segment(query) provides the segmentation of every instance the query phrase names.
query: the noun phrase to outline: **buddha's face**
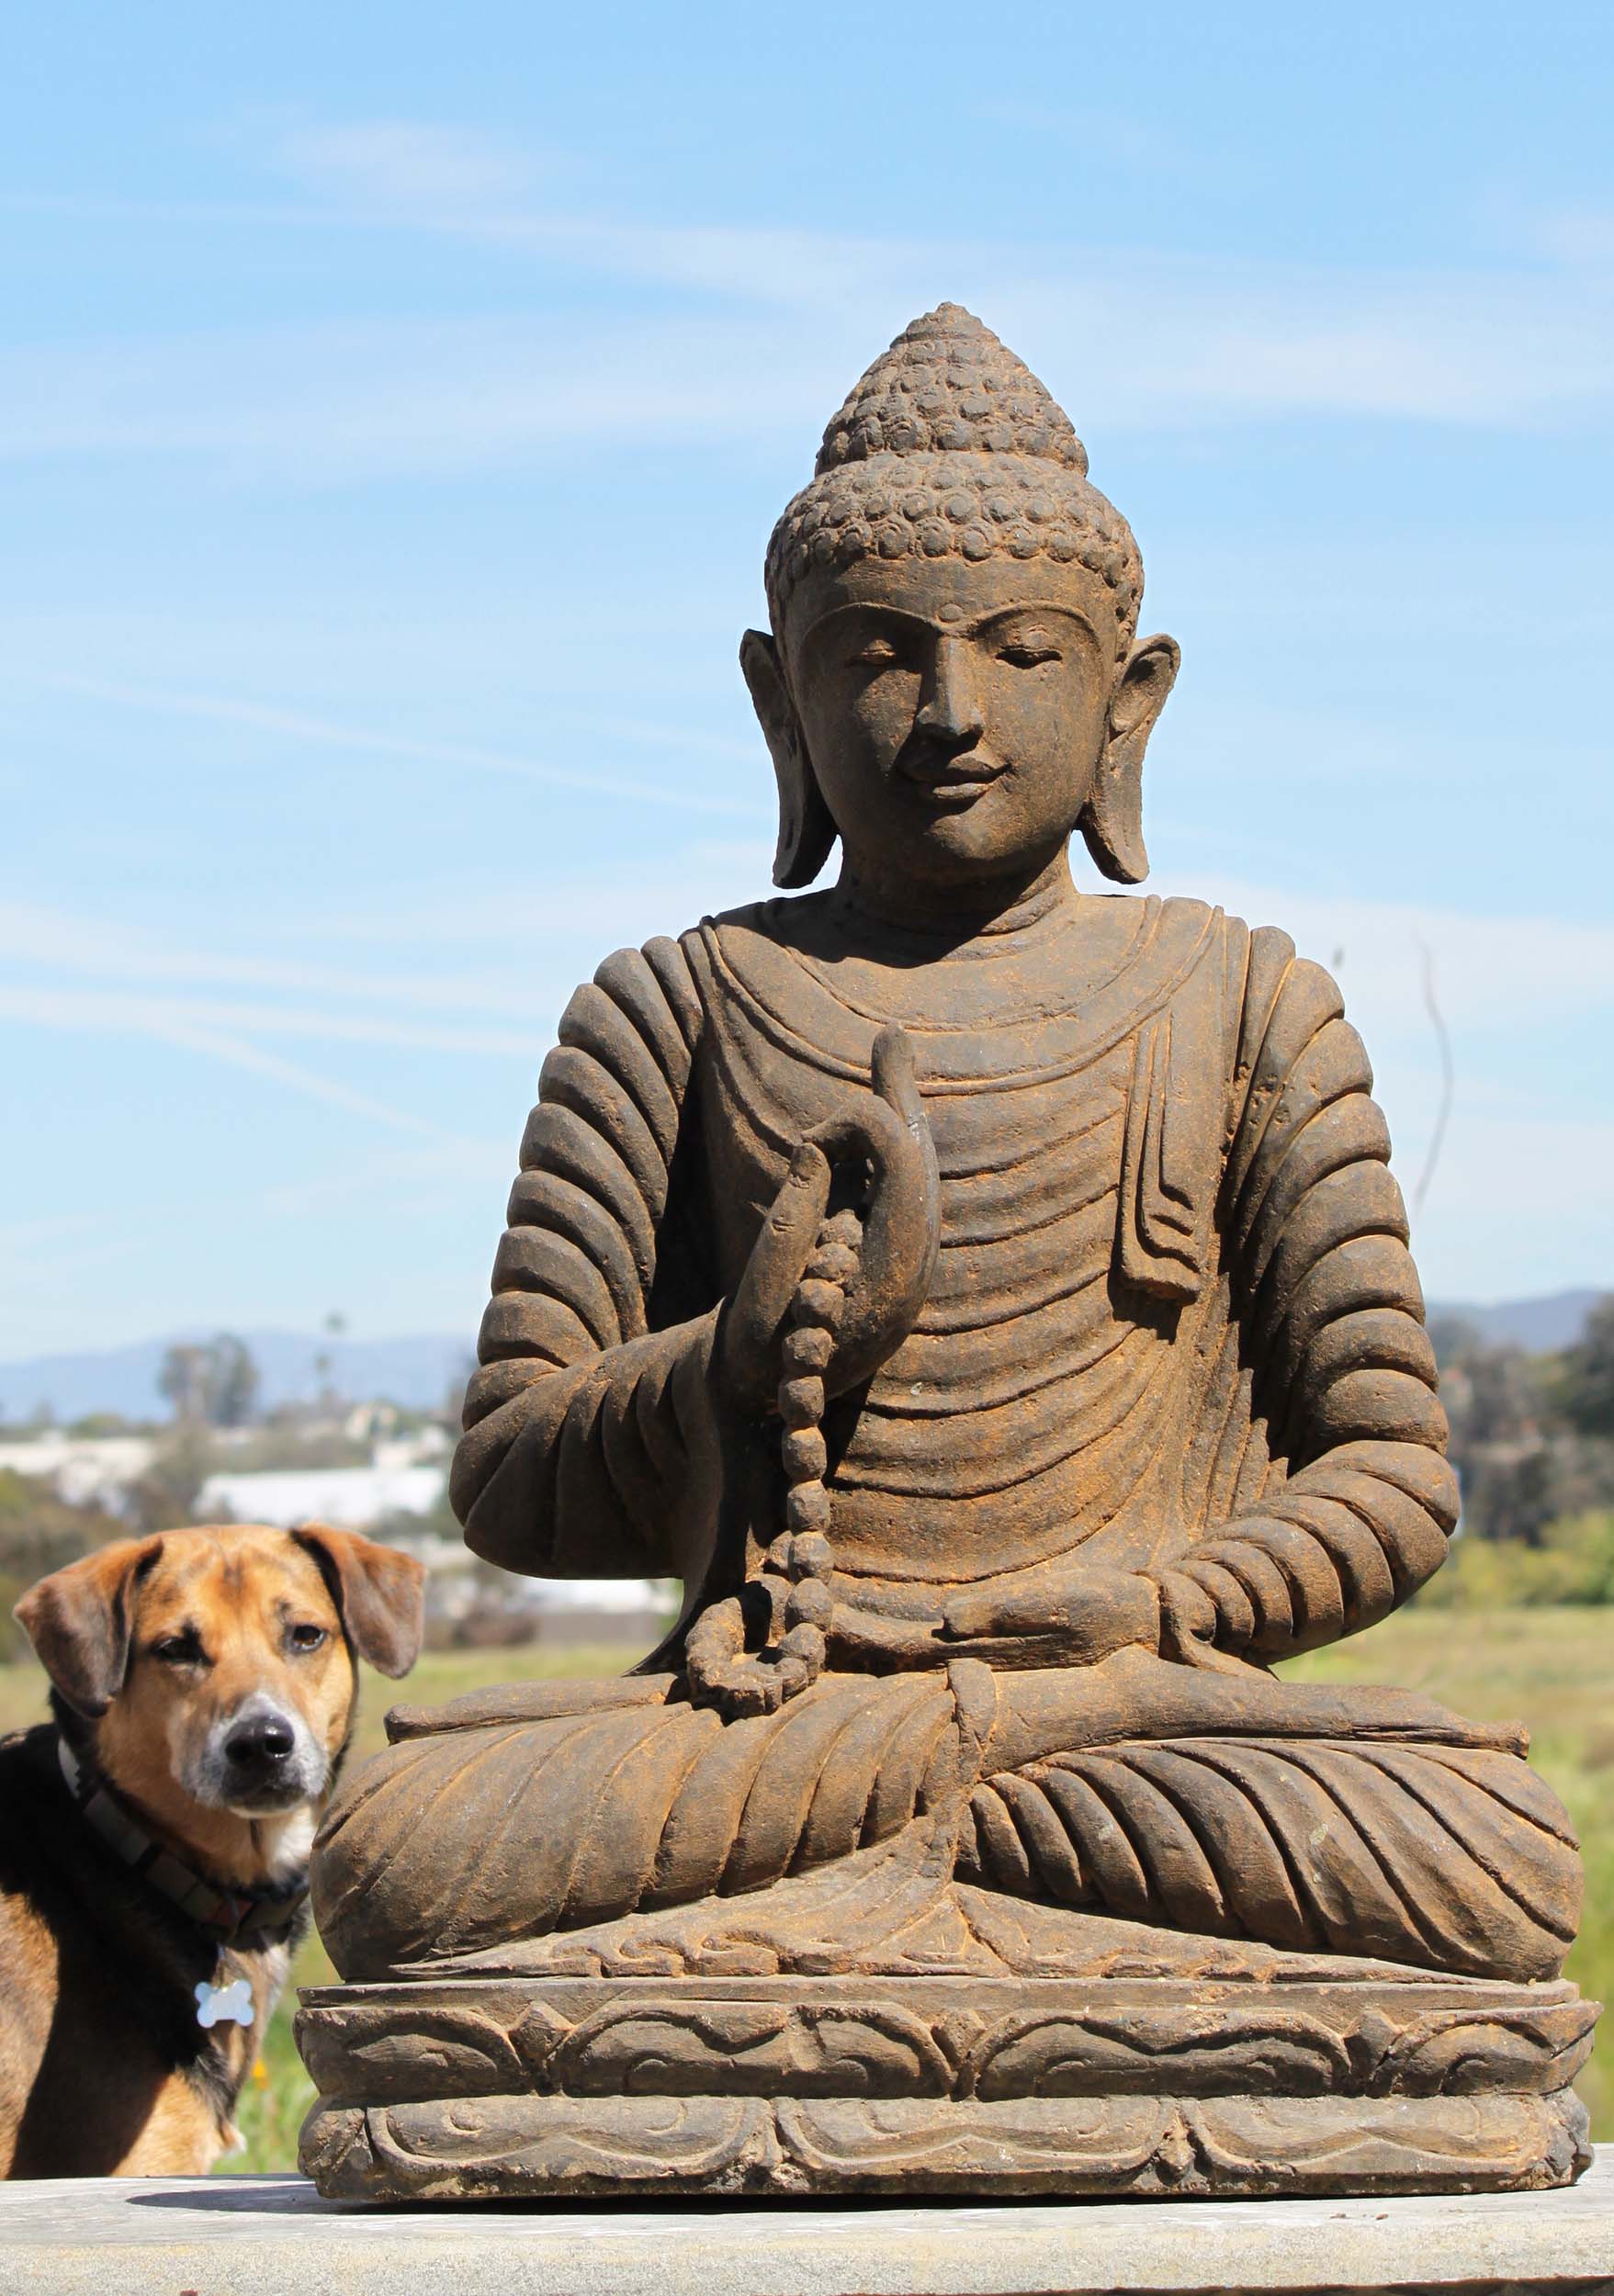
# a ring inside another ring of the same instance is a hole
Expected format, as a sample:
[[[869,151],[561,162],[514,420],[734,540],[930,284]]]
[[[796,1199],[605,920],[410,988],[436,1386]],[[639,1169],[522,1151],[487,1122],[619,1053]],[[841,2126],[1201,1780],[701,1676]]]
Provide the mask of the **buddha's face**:
[[[792,601],[784,635],[784,670],[814,772],[854,870],[947,884],[1036,864],[1060,850],[1092,793],[1112,731],[1112,716],[1125,673],[1117,660],[1117,625],[1108,587],[1080,566],[995,557],[975,564],[954,556],[940,561],[869,559],[806,584]]]

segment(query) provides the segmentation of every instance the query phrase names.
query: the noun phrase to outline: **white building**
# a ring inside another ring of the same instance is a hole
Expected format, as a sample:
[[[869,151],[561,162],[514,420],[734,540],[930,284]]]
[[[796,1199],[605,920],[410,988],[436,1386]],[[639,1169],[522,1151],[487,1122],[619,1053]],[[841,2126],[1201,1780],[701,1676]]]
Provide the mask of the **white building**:
[[[57,1497],[73,1505],[96,1504],[117,1513],[121,1507],[124,1490],[149,1470],[158,1446],[154,1438],[144,1435],[96,1437],[76,1436],[60,1430],[49,1429],[0,1444],[0,1468],[47,1482]]]
[[[237,1521],[286,1527],[321,1520],[335,1527],[364,1530],[390,1514],[429,1514],[440,1503],[447,1475],[444,1464],[377,1463],[365,1467],[220,1471],[207,1478],[193,1511],[198,1520],[223,1514]]]

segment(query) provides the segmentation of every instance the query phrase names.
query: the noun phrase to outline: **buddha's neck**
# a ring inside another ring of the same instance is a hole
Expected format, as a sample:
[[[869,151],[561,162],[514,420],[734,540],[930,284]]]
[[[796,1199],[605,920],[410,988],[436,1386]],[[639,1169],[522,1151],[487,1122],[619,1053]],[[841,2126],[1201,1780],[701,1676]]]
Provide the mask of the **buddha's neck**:
[[[833,898],[847,918],[951,945],[983,936],[1020,931],[1076,905],[1079,897],[1070,873],[1067,848],[1062,844],[1051,858],[993,876],[948,885],[917,881],[849,855],[844,859]]]

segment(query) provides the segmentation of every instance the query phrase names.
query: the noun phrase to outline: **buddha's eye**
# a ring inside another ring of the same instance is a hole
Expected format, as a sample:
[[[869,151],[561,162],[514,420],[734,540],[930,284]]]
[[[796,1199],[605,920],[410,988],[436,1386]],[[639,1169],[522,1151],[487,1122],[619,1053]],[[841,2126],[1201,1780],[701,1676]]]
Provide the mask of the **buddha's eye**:
[[[1018,668],[1033,668],[1062,658],[1060,649],[1048,638],[1037,633],[1029,633],[1010,640],[999,649],[999,659]]]
[[[895,664],[899,658],[897,647],[886,638],[876,636],[869,638],[854,651],[850,659],[852,666],[883,669]]]

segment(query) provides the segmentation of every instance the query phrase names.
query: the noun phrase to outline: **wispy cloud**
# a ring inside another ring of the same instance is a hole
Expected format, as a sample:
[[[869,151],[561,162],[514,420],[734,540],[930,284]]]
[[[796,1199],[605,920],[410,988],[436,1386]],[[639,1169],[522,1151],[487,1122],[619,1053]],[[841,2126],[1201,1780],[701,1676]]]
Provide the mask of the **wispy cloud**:
[[[367,972],[272,956],[250,955],[219,947],[185,947],[115,921],[32,904],[0,902],[0,957],[9,963],[77,976],[93,975],[122,985],[141,982],[266,989],[424,1014],[452,1012],[476,1026],[494,1015],[519,1016],[531,1014],[531,984],[514,982],[505,969]],[[522,926],[519,906],[497,912],[497,938],[514,943]],[[397,938],[414,940],[412,918],[398,919]],[[307,926],[280,935],[288,942],[302,942]],[[457,920],[463,928],[476,913],[468,903]],[[486,904],[480,908],[485,925],[489,920]]]
[[[64,1241],[93,1232],[101,1224],[94,1214],[75,1214],[37,1218],[0,1226],[0,1256],[11,1261],[31,1259],[43,1253],[54,1256]]]
[[[468,1022],[451,1028],[430,1028],[367,1014],[358,1015],[319,1008],[143,996],[115,990],[0,986],[0,1017],[49,1027],[164,1034],[177,1042],[179,1030],[212,1036],[221,1030],[310,1041],[358,1043],[453,1055],[526,1056],[533,1049],[532,1030],[498,1030]]]
[[[1614,1164],[1614,1129],[1600,1075],[1577,1062],[1553,1067],[1552,1088],[1543,1090],[1542,1042],[1603,1044],[1614,1024],[1614,926],[1574,924],[1552,917],[1488,916],[1435,906],[1348,897],[1309,897],[1231,878],[1194,886],[1253,923],[1280,922],[1301,951],[1337,973],[1351,1020],[1366,1040],[1396,1150],[1396,1169],[1409,1195],[1425,1165],[1442,1091],[1437,1040],[1425,1000],[1425,952],[1432,959],[1438,1004],[1457,1047],[1457,1091],[1449,1131],[1413,1240],[1428,1289],[1434,1297],[1526,1295],[1614,1264],[1614,1217],[1591,1176]]]
[[[1452,1027],[1495,1036],[1505,1030],[1614,1018],[1614,926],[1574,923],[1557,917],[1484,915],[1439,906],[1360,898],[1304,896],[1245,880],[1201,878],[1197,889],[1254,923],[1279,921],[1292,934],[1304,953],[1326,963],[1336,960],[1351,1002],[1371,1012],[1363,1026],[1371,1041],[1427,1038],[1428,1025],[1422,998],[1421,950],[1429,948],[1437,963],[1441,1007]]]
[[[430,741],[336,723],[301,713],[222,696],[154,689],[99,679],[51,675],[31,681],[148,713],[241,726],[323,748],[412,760],[514,779],[697,814],[743,819],[759,817],[758,807],[700,793],[677,782],[654,782],[569,768],[472,745]]]
[[[1605,208],[1578,207],[1554,210],[1535,219],[1530,235],[1538,250],[1554,263],[1608,270],[1614,263],[1614,210]]]
[[[1098,435],[1310,416],[1507,428],[1604,419],[1614,389],[1614,323],[1566,285],[1525,278],[1372,280],[1208,275],[1168,264],[1050,256],[1040,277],[1011,277],[989,259],[942,251],[895,271],[881,292],[839,298],[832,322],[810,310],[706,318],[573,316],[565,327],[517,319],[335,323],[9,352],[0,356],[0,456],[13,461],[60,456],[175,457],[211,464],[234,483],[329,486],[516,466],[559,467],[581,455],[634,444],[795,442],[813,433],[870,350],[909,315],[949,293],[977,306],[1046,373],[1078,377],[1072,412]]]
[[[391,119],[288,128],[272,140],[270,158],[278,171],[315,192],[379,209],[435,217],[456,214],[484,215],[532,198],[547,172],[529,151],[509,145],[487,133],[440,123]]]
[[[1607,225],[1599,217],[1560,218],[1534,261],[1445,270],[1225,261],[1073,243],[1017,253],[965,234],[919,238],[615,219],[561,199],[542,161],[432,122],[355,121],[280,132],[265,162],[303,192],[303,224],[445,235],[502,250],[548,278],[548,321],[480,316],[321,324],[17,350],[0,359],[0,455],[175,456],[214,461],[238,478],[330,484],[389,474],[561,461],[595,447],[660,439],[809,436],[876,341],[942,295],[972,302],[1046,371],[1078,378],[1072,413],[1101,433],[1314,416],[1505,427],[1605,421],[1614,394],[1614,318],[1605,295],[1586,292],[1586,265],[1607,257]],[[195,226],[280,227],[282,208],[198,208]],[[644,308],[601,306],[601,280],[660,290]]]
[[[142,1039],[202,1056],[391,1131],[411,1133],[457,1154],[480,1148],[412,1109],[401,1108],[269,1050],[263,1038],[354,1044],[452,1055],[532,1055],[534,1029],[489,1029],[471,984],[367,979],[329,970],[167,946],[143,935],[62,912],[0,905],[0,948],[14,974],[0,989],[0,1017],[18,1026],[74,1034]],[[329,1002],[292,1005],[133,992],[128,983],[140,979],[245,983],[398,1005],[403,988],[404,1013],[334,1008]],[[407,1007],[451,1006],[457,986],[462,1008],[454,1026],[423,1024]],[[62,985],[60,979],[17,980],[17,968],[105,976],[92,986]]]
[[[395,1208],[404,1195],[448,1182],[487,1192],[491,1201],[508,1185],[514,1165],[511,1142],[480,1144],[469,1142],[374,1156],[342,1165],[311,1180],[273,1184],[257,1199],[265,1216],[296,1220],[356,1199],[385,1202]]]
[[[13,1021],[53,1030],[112,1036],[140,1036],[209,1058],[387,1128],[441,1142],[457,1137],[438,1124],[273,1053],[237,1031],[243,1026],[261,1031],[392,1044],[412,1041],[409,1032],[350,1022],[337,1015],[277,1015],[256,1007],[224,1016],[218,1008],[153,998],[139,998],[105,991],[74,992],[42,988],[0,988],[0,1015]],[[458,1051],[462,1044],[457,1033],[421,1049]],[[497,1045],[497,1050],[527,1050],[525,1041]]]

